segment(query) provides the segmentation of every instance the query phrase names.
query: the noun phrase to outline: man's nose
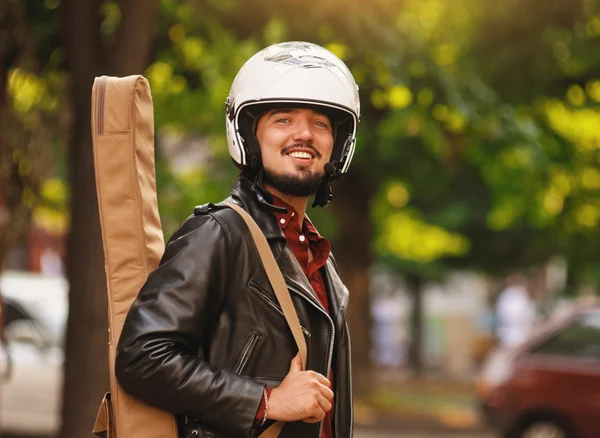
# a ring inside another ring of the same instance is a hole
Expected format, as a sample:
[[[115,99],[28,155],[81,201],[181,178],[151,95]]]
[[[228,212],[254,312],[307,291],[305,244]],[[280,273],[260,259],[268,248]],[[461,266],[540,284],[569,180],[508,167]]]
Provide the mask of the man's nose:
[[[310,121],[306,120],[298,120],[296,124],[296,129],[294,132],[294,141],[304,141],[306,142],[314,140],[314,135]]]

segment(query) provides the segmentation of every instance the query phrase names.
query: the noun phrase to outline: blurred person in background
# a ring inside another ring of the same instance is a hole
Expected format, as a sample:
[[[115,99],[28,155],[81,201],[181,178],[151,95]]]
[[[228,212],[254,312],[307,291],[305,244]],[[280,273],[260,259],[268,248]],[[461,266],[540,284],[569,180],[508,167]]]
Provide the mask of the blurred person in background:
[[[310,43],[278,43],[254,55],[241,69],[233,83],[225,108],[229,153],[241,172],[228,201],[238,204],[252,216],[265,235],[289,288],[308,346],[307,370],[303,372],[296,345],[264,270],[247,227],[237,213],[216,203],[195,208],[195,214],[183,223],[171,237],[159,267],[149,277],[128,314],[118,346],[115,375],[126,391],[146,402],[176,414],[181,436],[257,437],[275,421],[287,422],[280,437],[350,437],[353,427],[350,341],[345,318],[349,292],[341,281],[328,244],[305,215],[309,196],[315,195],[313,206],[325,206],[331,202],[330,182],[343,176],[349,167],[354,150],[359,114],[358,88],[347,66],[328,50]]]
[[[534,324],[536,314],[534,301],[532,299],[526,285],[526,279],[521,273],[515,273],[510,275],[507,279],[506,286],[499,294],[496,304],[497,337],[499,341],[499,345],[504,348],[514,348],[520,346],[529,336]]]

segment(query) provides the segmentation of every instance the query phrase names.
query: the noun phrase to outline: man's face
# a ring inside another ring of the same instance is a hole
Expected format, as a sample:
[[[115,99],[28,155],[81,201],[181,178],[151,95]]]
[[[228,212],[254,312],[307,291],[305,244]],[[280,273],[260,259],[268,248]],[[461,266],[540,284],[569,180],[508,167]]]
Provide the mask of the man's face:
[[[311,109],[299,108],[269,110],[259,118],[256,133],[261,149],[263,166],[265,170],[265,182],[282,193],[293,196],[305,197],[315,193],[324,176],[324,165],[330,160],[334,142],[333,136],[332,125],[328,117]]]

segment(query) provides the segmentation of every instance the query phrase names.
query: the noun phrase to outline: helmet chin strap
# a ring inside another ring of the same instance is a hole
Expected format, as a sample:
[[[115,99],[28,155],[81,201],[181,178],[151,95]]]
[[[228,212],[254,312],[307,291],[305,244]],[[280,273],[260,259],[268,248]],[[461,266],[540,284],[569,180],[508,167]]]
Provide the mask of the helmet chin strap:
[[[330,205],[332,201],[333,196],[331,187],[329,183],[332,180],[335,173],[335,166],[329,162],[325,164],[324,169],[325,174],[324,179],[317,190],[312,207],[326,207]]]
[[[264,168],[261,167],[256,176],[254,180],[252,185],[252,189],[254,192],[259,203],[263,205],[272,211],[283,214],[287,214],[287,209],[280,207],[274,205],[266,199],[271,197],[268,191],[264,186],[263,180],[264,178]]]

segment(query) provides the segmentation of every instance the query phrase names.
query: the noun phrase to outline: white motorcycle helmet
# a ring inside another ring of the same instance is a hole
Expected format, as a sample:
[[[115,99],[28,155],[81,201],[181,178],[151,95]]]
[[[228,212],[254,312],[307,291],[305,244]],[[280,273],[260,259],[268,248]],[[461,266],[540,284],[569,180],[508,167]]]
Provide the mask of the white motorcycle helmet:
[[[226,102],[226,129],[229,153],[238,167],[257,173],[262,166],[259,146],[255,136],[257,117],[265,111],[275,107],[307,107],[316,109],[328,116],[332,120],[334,135],[334,146],[330,161],[335,169],[332,178],[340,178],[347,172],[355,150],[356,134],[360,113],[360,105],[357,85],[347,66],[335,55],[321,46],[305,42],[286,42],[269,46],[256,54],[246,62],[235,78]]]

